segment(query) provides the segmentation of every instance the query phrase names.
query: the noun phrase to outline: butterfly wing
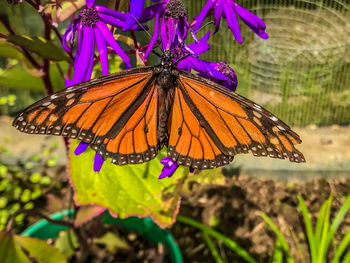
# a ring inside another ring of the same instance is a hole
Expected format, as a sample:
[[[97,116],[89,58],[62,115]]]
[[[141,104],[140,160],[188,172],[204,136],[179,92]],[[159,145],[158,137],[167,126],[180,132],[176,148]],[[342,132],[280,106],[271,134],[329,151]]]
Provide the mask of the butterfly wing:
[[[299,136],[290,129],[291,128],[262,107],[241,96],[205,79],[182,71],[177,82],[173,106],[168,124],[169,133],[168,154],[172,159],[180,164],[200,169],[211,168],[226,165],[233,159],[234,155],[251,151],[255,156],[268,156],[276,158],[288,158],[293,162],[305,162],[304,157],[293,145],[301,143]]]
[[[14,119],[13,125],[22,132],[31,133],[61,135],[71,138],[76,138],[87,143],[104,158],[110,157],[114,163],[120,164],[135,163],[140,163],[154,158],[158,150],[157,133],[157,96],[154,82],[153,68],[139,68],[114,74],[77,85],[60,91],[39,101],[26,109]]]

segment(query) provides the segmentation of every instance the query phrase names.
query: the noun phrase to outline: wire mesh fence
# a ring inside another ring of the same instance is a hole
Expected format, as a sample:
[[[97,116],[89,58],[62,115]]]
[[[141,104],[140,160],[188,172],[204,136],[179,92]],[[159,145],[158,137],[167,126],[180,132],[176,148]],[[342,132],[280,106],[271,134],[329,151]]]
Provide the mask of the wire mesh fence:
[[[265,20],[269,37],[266,41],[253,34],[240,20],[240,28],[244,41],[242,45],[232,41],[233,36],[223,19],[220,31],[210,40],[211,50],[200,58],[211,61],[225,61],[233,67],[238,76],[238,87],[237,92],[263,105],[290,125],[303,126],[311,124],[324,125],[350,125],[350,0],[302,0],[298,1],[288,0],[241,0],[236,2]],[[7,95],[14,91],[10,84],[11,91],[1,85],[0,90],[0,114],[14,114],[19,110],[13,106],[9,107],[5,102]],[[200,12],[207,0],[183,0],[188,8],[188,15],[191,19]],[[33,94],[36,90],[24,92],[15,90],[19,101],[22,95],[34,102]],[[209,25],[198,33],[204,35],[209,30],[213,30],[214,25]],[[32,81],[22,81],[22,83],[29,83]],[[206,20],[212,21],[212,17]],[[153,31],[152,24],[150,31]],[[31,91],[31,95],[26,94]]]
[[[239,1],[238,3],[263,19],[266,23],[269,40],[263,40],[254,35],[244,24],[240,22],[240,28],[244,41],[242,45],[232,42],[232,34],[223,26],[211,43],[212,50],[204,59],[211,60],[224,60],[234,68],[238,76],[238,93],[248,97],[268,108],[283,120],[292,125],[303,126],[311,124],[324,125],[330,125],[334,124],[345,125],[350,124],[350,1],[311,0],[296,1],[257,0],[253,1]],[[199,12],[206,2],[205,0],[197,1],[186,0],[191,17]],[[207,29],[213,29],[209,25]]]

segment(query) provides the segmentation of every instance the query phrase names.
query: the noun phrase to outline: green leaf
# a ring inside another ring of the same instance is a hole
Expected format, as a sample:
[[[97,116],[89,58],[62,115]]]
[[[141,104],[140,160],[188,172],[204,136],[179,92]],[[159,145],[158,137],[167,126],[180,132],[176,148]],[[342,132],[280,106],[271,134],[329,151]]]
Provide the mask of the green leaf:
[[[111,163],[109,158],[104,164],[99,174],[93,171],[93,163],[95,152],[89,148],[82,154],[78,156],[74,156],[74,150],[78,143],[74,141],[71,148],[70,159],[70,168],[71,180],[75,190],[75,199],[78,204],[96,204],[109,209],[114,214],[121,218],[125,218],[134,215],[142,217],[151,217],[159,226],[166,227],[174,223],[180,202],[179,195],[180,190],[176,185],[178,181],[182,180],[182,176],[187,169],[183,168],[179,168],[171,178],[165,178],[159,181],[158,177],[163,167],[160,163],[160,159],[165,156],[164,152],[160,153],[154,160],[143,164],[119,166]]]
[[[17,236],[14,236],[15,241],[19,243],[33,258],[35,258],[38,263],[65,263],[66,261],[66,257],[56,248],[48,244],[43,240],[41,240],[37,239],[26,236],[15,235]]]
[[[350,230],[349,230],[344,237],[341,242],[336,252],[332,261],[332,263],[336,263],[339,262],[340,259],[343,254],[350,245]]]
[[[33,76],[38,77],[42,76],[43,72],[33,66],[29,60],[23,54],[19,49],[19,48],[14,45],[3,39],[0,39],[0,57],[6,57],[6,58],[18,60],[26,71]]]
[[[316,261],[317,259],[317,245],[315,241],[315,238],[311,221],[308,210],[303,199],[301,195],[298,195],[299,207],[301,210],[303,217],[306,229],[306,232],[310,249],[310,252],[312,261]]]
[[[18,65],[6,70],[0,70],[0,86],[3,87],[12,88],[19,89],[17,88],[25,89],[29,89],[35,91],[44,91],[45,89],[43,82],[41,78],[35,77],[33,76],[23,69],[23,67],[22,67]]]
[[[318,253],[319,254],[318,261],[320,263],[324,262],[326,260],[326,256],[327,250],[326,245],[327,233],[329,232],[330,218],[330,212],[332,200],[332,196],[330,196],[328,200],[325,202],[326,206],[325,211],[325,215],[323,219],[321,220],[323,221],[322,226],[322,231],[321,240]]]
[[[65,60],[69,62],[70,60],[69,56],[60,48],[53,44],[53,42],[47,40],[40,37],[33,37],[17,35],[11,35],[11,34],[6,36],[7,41],[14,44],[25,48],[30,51],[35,53],[41,57],[45,59],[48,59],[54,61],[60,61]]]
[[[216,263],[222,263],[224,262],[220,255],[220,254],[216,247],[214,242],[212,241],[210,237],[206,231],[204,231],[202,232],[203,238],[207,244],[210,251]]]
[[[4,263],[14,263],[12,262],[21,263],[29,263],[31,262],[26,256],[19,246],[14,242],[13,235],[5,231],[1,231],[0,234],[0,252],[1,262]]]
[[[240,256],[246,261],[250,263],[257,263],[257,261],[245,250],[239,246],[236,242],[224,235],[205,225],[190,218],[182,216],[178,215],[180,216],[177,216],[177,221],[191,226],[199,229],[204,232],[220,241]]]
[[[283,263],[283,249],[279,240],[278,238],[275,243],[274,251],[272,257],[271,263]]]
[[[114,254],[117,253],[118,250],[122,250],[127,251],[131,250],[131,248],[130,246],[125,240],[114,233],[110,232],[107,232],[106,234],[99,238],[95,238],[94,241],[94,243],[104,245],[110,253]]]
[[[288,263],[294,263],[294,261],[291,255],[291,253],[288,244],[286,240],[278,228],[273,222],[265,213],[261,212],[260,215],[269,226],[274,232],[276,235],[279,241],[281,246],[285,252],[286,254],[286,258]]]
[[[66,256],[66,258],[69,258],[74,255],[76,249],[79,247],[79,243],[77,238],[73,230],[71,229],[66,230],[68,231],[61,231],[58,238],[57,238],[54,246]]]
[[[345,203],[343,204],[339,210],[339,211],[332,223],[329,231],[327,236],[326,245],[326,252],[327,250],[330,242],[333,238],[335,233],[343,219],[349,210],[350,206],[350,194],[346,199]]]

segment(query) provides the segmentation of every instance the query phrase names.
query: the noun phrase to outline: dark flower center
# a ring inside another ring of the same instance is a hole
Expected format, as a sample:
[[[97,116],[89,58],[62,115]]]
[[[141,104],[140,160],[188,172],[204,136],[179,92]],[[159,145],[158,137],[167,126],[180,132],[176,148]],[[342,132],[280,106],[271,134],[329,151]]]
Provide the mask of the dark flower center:
[[[86,8],[88,9],[84,9],[81,15],[81,23],[85,26],[94,27],[96,24],[100,19],[98,15],[98,12],[93,8]]]
[[[186,14],[186,9],[184,4],[179,0],[169,0],[165,7],[167,15],[166,13],[166,15],[175,19],[178,19],[184,17]]]
[[[230,67],[224,62],[219,62],[221,63],[217,66],[217,70],[225,75],[231,79],[232,79],[233,75],[233,74]]]

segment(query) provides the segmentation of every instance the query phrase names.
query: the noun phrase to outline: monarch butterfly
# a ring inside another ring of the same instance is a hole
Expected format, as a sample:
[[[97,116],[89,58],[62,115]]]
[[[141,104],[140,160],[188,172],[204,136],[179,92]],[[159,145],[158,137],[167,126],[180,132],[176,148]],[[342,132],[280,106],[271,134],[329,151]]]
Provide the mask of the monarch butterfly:
[[[142,163],[153,159],[162,147],[167,145],[167,154],[174,161],[181,165],[199,169],[205,169],[227,165],[236,154],[251,152],[256,156],[268,156],[276,158],[288,158],[292,162],[305,162],[303,155],[293,145],[301,143],[299,136],[284,123],[265,109],[249,100],[205,78],[177,69],[171,51],[164,51],[159,66],[135,68],[85,82],[62,90],[35,103],[26,109],[15,118],[13,124],[18,130],[28,133],[61,135],[71,138],[76,138],[88,144],[105,159],[110,157],[113,163],[120,165]]]

